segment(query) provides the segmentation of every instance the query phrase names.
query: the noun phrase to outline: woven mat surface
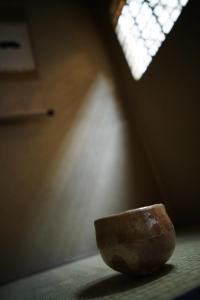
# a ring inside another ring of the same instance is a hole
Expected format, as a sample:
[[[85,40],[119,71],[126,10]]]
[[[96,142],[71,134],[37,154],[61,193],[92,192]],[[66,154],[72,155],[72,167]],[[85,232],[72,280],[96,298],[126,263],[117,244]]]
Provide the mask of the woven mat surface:
[[[89,258],[85,259],[26,278],[0,287],[0,300],[47,300],[54,299],[58,300],[101,299],[117,299],[124,300],[155,299],[167,300],[174,299],[179,296],[196,287],[200,286],[200,233],[180,235],[177,239],[176,249],[173,255],[164,268],[159,274],[141,279],[134,279],[113,271],[106,266],[99,255],[93,256]]]

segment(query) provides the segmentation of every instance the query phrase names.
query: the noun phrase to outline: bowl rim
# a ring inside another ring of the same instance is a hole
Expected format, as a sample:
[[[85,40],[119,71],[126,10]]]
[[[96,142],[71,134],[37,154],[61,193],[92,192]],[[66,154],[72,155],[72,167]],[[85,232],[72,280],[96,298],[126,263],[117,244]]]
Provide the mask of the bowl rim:
[[[113,214],[103,217],[99,218],[94,221],[95,225],[99,222],[106,220],[112,219],[117,218],[115,219],[122,217],[120,216],[124,216],[140,212],[143,212],[151,210],[153,208],[157,207],[161,207],[165,209],[165,205],[162,203],[155,203],[157,204],[147,205],[149,206],[140,207],[133,209],[128,210],[118,213]]]

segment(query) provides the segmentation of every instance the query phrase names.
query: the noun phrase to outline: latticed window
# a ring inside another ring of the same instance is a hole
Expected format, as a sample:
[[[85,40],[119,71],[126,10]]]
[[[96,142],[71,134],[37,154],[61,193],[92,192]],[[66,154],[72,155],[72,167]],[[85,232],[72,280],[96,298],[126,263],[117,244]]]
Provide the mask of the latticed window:
[[[183,7],[187,4],[188,0],[118,0],[113,1],[112,12],[113,20],[117,36],[124,52],[127,61],[133,76],[136,80],[140,79],[143,74],[146,70],[162,43],[165,39],[167,34],[169,33],[180,14]]]

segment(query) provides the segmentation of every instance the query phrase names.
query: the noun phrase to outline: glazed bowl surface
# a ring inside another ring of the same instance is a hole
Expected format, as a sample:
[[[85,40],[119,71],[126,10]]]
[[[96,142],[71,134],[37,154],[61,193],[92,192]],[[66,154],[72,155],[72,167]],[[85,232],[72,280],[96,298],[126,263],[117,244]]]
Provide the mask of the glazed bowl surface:
[[[105,263],[114,270],[124,273],[138,275],[145,275],[154,273],[161,268],[164,264],[171,256],[175,247],[175,232],[174,227],[169,217],[163,204],[156,204],[127,211],[121,213],[98,219],[95,221],[96,239],[100,253]]]

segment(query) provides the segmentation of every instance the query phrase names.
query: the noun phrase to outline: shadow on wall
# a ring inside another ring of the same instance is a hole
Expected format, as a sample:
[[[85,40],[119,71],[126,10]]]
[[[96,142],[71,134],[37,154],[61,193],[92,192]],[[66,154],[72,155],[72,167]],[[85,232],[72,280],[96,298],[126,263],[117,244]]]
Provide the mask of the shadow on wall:
[[[110,23],[102,17],[106,13],[103,11],[100,20],[104,32],[108,32],[104,35],[117,81],[122,96],[124,94],[128,102],[130,119],[134,120],[136,129],[141,139],[147,158],[150,163],[158,186],[160,190],[161,198],[166,205],[171,217],[176,224],[181,226],[195,223],[199,223],[199,198],[200,194],[199,183],[200,162],[199,157],[200,148],[199,137],[199,131],[200,127],[199,116],[200,105],[199,98],[199,68],[200,70],[199,57],[200,46],[199,39],[199,15],[198,2],[193,1],[189,1],[179,18],[141,79],[137,82],[133,79],[124,55],[115,35]],[[105,1],[105,8],[109,4]]]
[[[27,5],[34,36],[40,76],[38,82],[0,82],[1,109],[19,108],[19,106],[28,107],[25,100],[29,98],[33,105],[53,107],[57,112],[56,117],[52,119],[1,126],[0,131],[1,138],[0,153],[0,186],[2,200],[0,214],[1,223],[0,230],[0,260],[1,270],[0,281],[3,282],[64,263],[74,258],[96,251],[93,226],[93,220],[98,217],[138,206],[158,196],[157,190],[145,156],[137,139],[130,128],[128,120],[122,109],[125,104],[123,99],[119,100],[116,87],[110,69],[110,64],[95,28],[83,7],[72,6],[69,11],[59,3],[50,3],[47,10],[45,4],[29,1]]]

